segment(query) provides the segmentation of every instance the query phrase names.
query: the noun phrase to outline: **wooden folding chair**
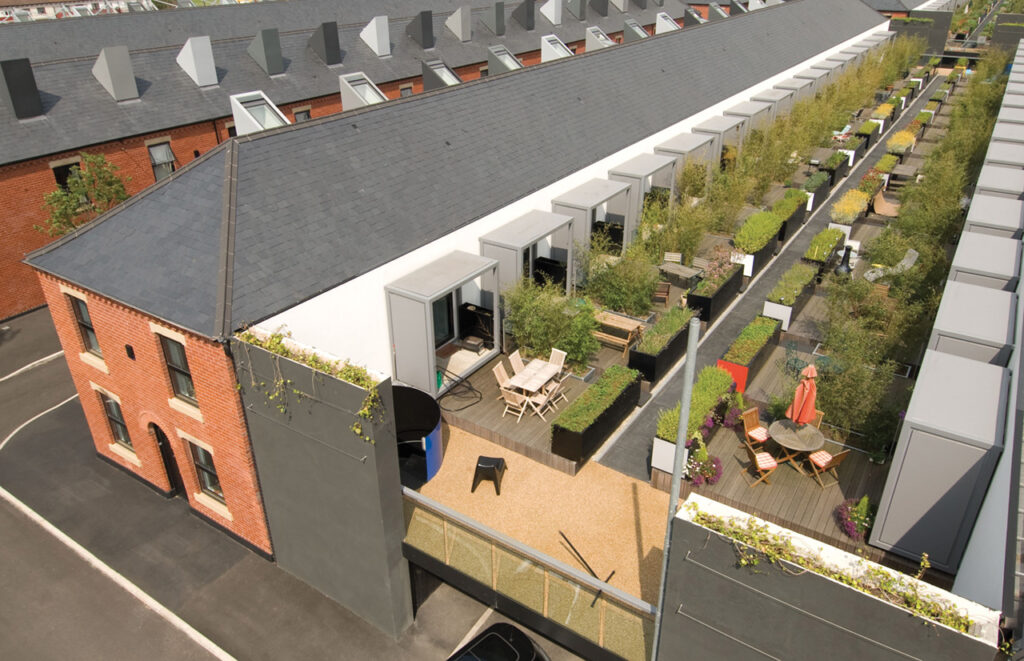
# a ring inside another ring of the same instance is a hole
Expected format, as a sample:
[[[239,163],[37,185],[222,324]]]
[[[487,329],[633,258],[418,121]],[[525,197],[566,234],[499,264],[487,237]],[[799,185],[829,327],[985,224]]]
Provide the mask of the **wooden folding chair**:
[[[812,469],[812,475],[823,490],[825,486],[820,476],[828,471],[836,479],[835,484],[839,484],[839,478],[836,469],[849,454],[851,450],[845,450],[835,455],[833,455],[824,450],[820,450],[810,454],[808,459]]]
[[[811,424],[816,428],[820,429],[822,421],[824,416],[824,412],[816,409],[816,415],[814,420]]]
[[[564,367],[567,356],[567,352],[553,347],[550,352],[549,363],[558,367],[559,371],[555,378],[559,383],[566,377],[568,373]]]
[[[543,391],[548,397],[548,404],[557,410],[557,401],[562,400],[569,402],[563,390],[563,383],[553,379],[548,385],[544,387]]]
[[[670,263],[681,264],[682,260],[682,254],[678,252],[665,252],[664,255],[663,262]]]
[[[514,373],[518,374],[524,370],[525,366],[519,351],[518,349],[508,356]]]
[[[501,395],[505,402],[505,408],[503,412],[502,417],[507,413],[511,411],[513,414],[517,414],[517,423],[520,421],[528,406],[528,400],[526,396],[516,392],[502,388]]]
[[[526,396],[527,401],[529,406],[537,416],[541,418],[541,420],[546,422],[544,415],[544,410],[551,405],[552,394],[543,390],[542,390],[534,394]]]
[[[492,372],[494,375],[498,384],[499,390],[512,389],[509,376],[508,376],[503,363],[500,362],[492,368]],[[502,399],[502,396],[499,392],[499,396],[495,399]]]
[[[764,444],[770,437],[767,427],[760,423],[759,408],[755,407],[744,411],[741,415],[743,422],[744,429],[745,443],[754,444]]]
[[[748,443],[744,441],[744,446],[751,464],[751,467],[756,473],[760,477],[748,486],[752,487],[763,481],[767,484],[771,484],[767,477],[778,468],[778,464],[774,457],[767,452],[758,452]]]
[[[662,303],[667,304],[670,295],[671,287],[670,283],[662,281],[657,284],[652,300],[656,303]]]

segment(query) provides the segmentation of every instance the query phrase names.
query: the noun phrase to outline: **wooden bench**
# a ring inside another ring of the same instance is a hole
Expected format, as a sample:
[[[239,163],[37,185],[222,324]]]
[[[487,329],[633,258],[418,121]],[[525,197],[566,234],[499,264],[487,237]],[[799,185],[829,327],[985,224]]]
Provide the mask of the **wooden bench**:
[[[613,335],[602,331],[592,331],[592,335],[599,341],[617,348],[622,348],[624,352],[629,349],[630,342],[630,338]]]

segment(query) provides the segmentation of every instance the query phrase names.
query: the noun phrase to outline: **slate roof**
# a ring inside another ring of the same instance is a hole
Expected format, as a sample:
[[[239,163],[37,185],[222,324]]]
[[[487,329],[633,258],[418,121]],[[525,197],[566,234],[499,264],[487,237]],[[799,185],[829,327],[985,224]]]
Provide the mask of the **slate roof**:
[[[796,0],[764,10],[455,87],[233,140],[92,224],[29,256],[29,264],[193,331],[216,338],[266,318],[395,259],[444,235],[872,27],[880,27],[880,16],[861,3],[848,0]],[[221,306],[216,301],[219,292],[230,292]]]
[[[862,0],[865,4],[879,12],[887,11],[888,12],[908,12],[915,6],[920,3],[915,0],[910,3],[905,3],[901,0]]]
[[[556,34],[565,42],[584,40],[587,25],[598,25],[607,32],[622,31],[624,16],[611,4],[606,19],[590,9],[584,23],[565,11],[562,26],[552,26],[536,7],[534,30],[528,32],[510,17],[518,2],[505,2],[506,34],[498,38],[481,21],[484,8],[494,0],[474,0],[473,41],[461,43],[443,24],[461,2],[457,0],[334,0],[285,0],[262,3],[112,15],[4,25],[0,41],[0,59],[30,58],[46,117],[18,121],[7,103],[0,99],[0,163],[10,163],[118,139],[230,116],[229,95],[261,89],[278,105],[339,93],[338,75],[362,70],[377,83],[421,76],[421,61],[443,59],[451,68],[487,61],[487,46],[502,43],[516,54],[540,49],[541,35]],[[117,103],[90,73],[101,48],[127,44],[141,95],[139,100]],[[211,36],[220,85],[211,89],[199,89],[174,61],[181,47],[190,36]],[[277,27],[286,68],[284,75],[269,77],[245,51],[258,29]],[[319,23],[337,21],[343,60],[340,66],[328,67],[306,45]],[[376,15],[388,15],[393,55],[381,59],[358,37],[361,30]],[[436,46],[426,51],[406,34],[406,27],[419,10],[433,10]],[[646,25],[653,24],[658,10],[681,17],[684,7],[676,0],[666,0],[664,8],[650,2],[644,11],[630,4],[630,15]]]

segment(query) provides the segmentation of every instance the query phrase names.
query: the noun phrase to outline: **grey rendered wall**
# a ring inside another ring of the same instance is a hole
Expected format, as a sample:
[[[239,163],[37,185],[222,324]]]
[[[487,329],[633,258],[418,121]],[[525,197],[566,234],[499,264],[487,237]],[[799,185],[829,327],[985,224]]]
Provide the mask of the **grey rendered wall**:
[[[933,22],[928,26],[923,36],[927,42],[926,54],[943,55],[952,19],[952,11],[944,11],[912,10],[909,15],[914,18],[931,18]],[[900,29],[892,26],[898,25],[899,21],[890,21],[890,30],[901,33]]]
[[[365,425],[373,444],[356,436],[350,428],[366,394],[364,390],[248,344],[232,340],[232,350],[275,555],[280,566],[396,639],[413,621],[408,567],[401,550],[404,524],[390,381],[378,386],[383,406],[379,421]],[[284,378],[283,412],[267,396],[265,384],[272,384]]]
[[[481,241],[481,255],[498,261],[498,289],[499,295],[515,285],[522,277],[522,256],[518,250]],[[490,277],[485,275],[484,286],[489,285]]]
[[[1009,345],[998,347],[944,334],[938,331],[933,331],[928,348],[969,358],[991,364],[1006,367],[1010,357],[1012,349]]]
[[[996,24],[991,39],[992,45],[1007,49],[1016,50],[1019,40],[1024,38],[1024,26],[1007,24],[1020,24],[1024,23],[1024,14],[1014,14],[1009,13],[996,15]]]
[[[426,304],[405,297],[394,292],[387,292],[389,322],[391,337],[395,352],[393,357],[395,378],[402,383],[410,385],[430,393],[435,393],[436,384],[427,357],[433,353],[431,342],[433,329],[429,327],[429,318]]]
[[[995,659],[995,649],[975,639],[931,623],[887,603],[813,573],[782,570],[763,561],[755,568],[739,567],[733,545],[716,534],[687,521],[678,519],[674,521],[659,654],[660,659],[726,659],[733,661],[766,659],[852,661],[899,659],[915,659],[971,661]]]

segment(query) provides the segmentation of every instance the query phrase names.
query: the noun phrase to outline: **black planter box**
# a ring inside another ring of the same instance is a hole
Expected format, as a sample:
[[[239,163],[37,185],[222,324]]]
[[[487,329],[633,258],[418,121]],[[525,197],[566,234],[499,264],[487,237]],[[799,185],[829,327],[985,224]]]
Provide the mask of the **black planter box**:
[[[833,250],[828,256],[824,262],[821,262],[801,257],[802,261],[816,266],[818,270],[816,278],[816,282],[820,283],[825,272],[831,268],[833,268],[838,260],[837,256],[842,252],[845,247],[845,238],[841,238]]]
[[[839,183],[849,170],[848,162],[845,158],[835,169],[824,168],[824,171],[829,172],[831,186],[833,187],[839,184]]]
[[[865,152],[877,141],[879,133],[877,125],[874,129],[870,134],[866,134],[858,133],[857,134],[864,138],[863,144],[865,148]]]
[[[623,390],[619,395],[597,418],[593,423],[581,432],[570,431],[556,424],[552,424],[552,452],[571,461],[582,462],[610,435],[638,404],[642,383],[637,379]]]
[[[739,291],[743,277],[742,268],[738,268],[719,288],[716,292],[709,297],[690,293],[687,298],[687,306],[695,310],[700,320],[710,325],[729,304]]]
[[[661,351],[654,355],[641,352],[635,349],[630,349],[628,363],[629,368],[638,370],[641,374],[643,379],[651,383],[652,387],[665,375],[686,351],[688,343],[688,325],[684,325],[669,341]]]
[[[806,203],[799,205],[789,217],[783,220],[781,227],[777,236],[776,253],[790,235],[791,235],[802,225],[806,218]]]
[[[772,259],[778,246],[778,236],[771,238],[765,246],[754,254],[751,278],[755,277]]]
[[[826,180],[816,189],[812,191],[808,189],[808,194],[813,195],[813,202],[811,206],[811,212],[818,209],[825,198],[826,198],[831,186],[828,180]]]

